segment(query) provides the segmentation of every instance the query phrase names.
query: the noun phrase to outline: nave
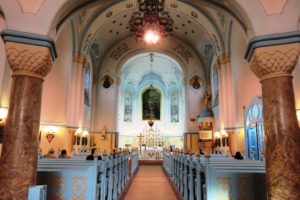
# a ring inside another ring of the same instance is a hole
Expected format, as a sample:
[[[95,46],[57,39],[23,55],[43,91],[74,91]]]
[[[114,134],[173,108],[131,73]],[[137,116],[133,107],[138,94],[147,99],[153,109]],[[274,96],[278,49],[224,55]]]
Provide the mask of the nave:
[[[125,196],[125,200],[175,200],[177,199],[169,183],[161,165],[140,165],[138,169],[137,173],[132,182]]]
[[[27,200],[33,188],[39,190],[41,185],[47,185],[47,199],[57,199],[116,200],[133,180],[139,160],[164,160],[164,168],[173,183],[185,199],[210,200],[222,199],[287,200],[300,199],[300,41],[299,0],[198,0],[87,0],[83,1],[65,0],[0,0],[0,199]],[[85,160],[95,148],[101,160]],[[236,155],[243,157],[244,161],[232,159]],[[263,198],[258,198],[253,194],[263,194]]]

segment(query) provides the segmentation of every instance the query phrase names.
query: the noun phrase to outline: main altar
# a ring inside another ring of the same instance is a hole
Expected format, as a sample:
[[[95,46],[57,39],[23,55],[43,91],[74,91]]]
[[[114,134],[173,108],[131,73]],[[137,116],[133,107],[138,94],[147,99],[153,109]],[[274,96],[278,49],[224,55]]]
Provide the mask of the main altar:
[[[155,127],[150,127],[146,126],[140,133],[137,138],[139,146],[139,159],[142,160],[153,160],[162,159],[162,151],[166,144],[166,139],[164,135],[157,126]]]

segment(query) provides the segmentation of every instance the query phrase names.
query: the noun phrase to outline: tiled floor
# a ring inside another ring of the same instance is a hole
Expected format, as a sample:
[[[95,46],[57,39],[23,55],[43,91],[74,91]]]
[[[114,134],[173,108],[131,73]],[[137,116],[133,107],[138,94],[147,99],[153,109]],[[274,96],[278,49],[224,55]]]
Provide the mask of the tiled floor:
[[[158,165],[140,165],[139,168],[138,172],[133,181],[126,195],[125,200],[175,200],[177,199],[163,171],[162,166]]]

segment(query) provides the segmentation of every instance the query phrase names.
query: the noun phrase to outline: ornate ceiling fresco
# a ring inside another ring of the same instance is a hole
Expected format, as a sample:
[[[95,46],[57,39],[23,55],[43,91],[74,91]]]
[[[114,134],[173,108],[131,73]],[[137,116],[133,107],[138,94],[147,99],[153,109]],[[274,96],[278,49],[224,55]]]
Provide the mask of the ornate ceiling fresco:
[[[195,52],[205,66],[208,74],[213,56],[219,56],[228,52],[228,42],[231,29],[232,20],[239,21],[243,28],[247,26],[235,15],[242,15],[235,11],[236,7],[232,2],[217,1],[194,1],[184,0],[180,1],[174,0],[166,0],[166,6],[174,22],[173,32],[171,32],[169,37],[175,42],[179,40],[184,43]],[[123,41],[130,37],[134,37],[130,31],[128,25],[131,16],[136,6],[136,0],[122,1],[117,0],[113,1],[105,1],[97,2],[92,0],[76,5],[72,4],[72,7],[68,8],[70,14],[73,9],[75,11],[69,16],[64,16],[63,19],[71,19],[74,37],[76,38],[75,51],[82,52],[91,56],[93,65],[97,67],[101,65],[102,59],[109,50],[118,46],[117,50],[111,56],[117,59],[126,51],[134,51],[129,43],[125,45]],[[183,48],[178,46],[174,51],[181,55],[183,60],[188,60],[191,55],[183,51]],[[58,29],[62,23],[61,21],[58,25]]]

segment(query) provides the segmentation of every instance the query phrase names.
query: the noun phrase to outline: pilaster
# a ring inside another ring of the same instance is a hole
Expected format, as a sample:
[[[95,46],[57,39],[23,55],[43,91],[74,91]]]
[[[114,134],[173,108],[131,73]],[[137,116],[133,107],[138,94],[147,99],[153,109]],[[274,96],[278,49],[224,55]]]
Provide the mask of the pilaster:
[[[68,114],[70,123],[74,126],[82,126],[83,117],[84,97],[84,81],[85,69],[87,62],[86,56],[83,54],[78,52],[74,52],[73,55],[73,65],[72,69],[71,86],[71,93],[69,101],[70,102],[69,107],[69,112]]]
[[[217,62],[219,69],[219,81],[220,109],[220,118],[221,116],[220,123],[221,121],[220,127],[223,128],[230,127],[234,126],[233,121],[233,117],[235,113],[234,103],[235,101],[233,94],[232,81],[231,67],[230,58],[231,55],[228,53],[220,56]]]

